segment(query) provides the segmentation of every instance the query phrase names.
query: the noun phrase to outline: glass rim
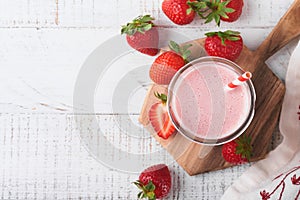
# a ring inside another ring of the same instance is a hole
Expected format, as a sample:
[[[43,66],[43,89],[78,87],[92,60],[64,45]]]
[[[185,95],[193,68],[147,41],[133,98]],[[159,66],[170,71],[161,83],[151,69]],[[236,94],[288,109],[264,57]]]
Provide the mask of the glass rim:
[[[248,115],[238,129],[227,135],[227,136],[216,139],[211,139],[200,137],[195,134],[190,133],[181,129],[180,126],[174,116],[172,116],[171,107],[172,97],[174,96],[172,91],[173,91],[176,82],[182,73],[187,69],[197,63],[202,62],[220,62],[227,65],[231,68],[233,68],[235,72],[239,73],[240,75],[245,72],[240,66],[233,62],[227,59],[219,57],[213,56],[204,56],[206,57],[201,57],[192,61],[188,63],[179,70],[176,73],[171,80],[168,87],[167,104],[167,111],[172,123],[178,132],[185,137],[190,140],[196,143],[204,145],[215,146],[223,144],[231,141],[240,136],[249,126],[254,116],[255,108],[256,95],[254,86],[251,80],[246,81],[250,92],[250,97],[249,97],[251,101]]]

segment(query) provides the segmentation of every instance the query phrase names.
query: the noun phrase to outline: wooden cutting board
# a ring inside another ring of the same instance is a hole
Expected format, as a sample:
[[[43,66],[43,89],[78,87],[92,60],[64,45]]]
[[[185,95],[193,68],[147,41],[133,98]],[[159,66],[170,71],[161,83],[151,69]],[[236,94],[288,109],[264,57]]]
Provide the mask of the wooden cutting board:
[[[295,0],[288,11],[281,19],[273,30],[256,51],[252,51],[244,46],[243,50],[236,63],[244,69],[253,73],[253,81],[256,91],[257,98],[254,119],[244,134],[251,135],[253,147],[253,155],[251,161],[255,161],[264,158],[268,151],[273,131],[277,123],[285,90],[285,86],[268,67],[265,63],[266,60],[290,41],[300,34],[300,0]],[[167,86],[162,86],[154,84],[149,89],[139,119],[140,123],[144,125],[160,143],[174,158],[185,170],[188,174],[193,175],[201,173],[225,168],[232,165],[226,162],[222,157],[221,152],[221,146],[211,147],[197,144],[190,141],[178,133],[166,140],[157,137],[152,128],[148,118],[148,112],[152,104],[158,101],[153,95],[154,91],[167,93]],[[194,58],[198,56],[194,53],[199,51],[204,43],[204,39],[198,39],[187,43],[193,43],[192,51]]]

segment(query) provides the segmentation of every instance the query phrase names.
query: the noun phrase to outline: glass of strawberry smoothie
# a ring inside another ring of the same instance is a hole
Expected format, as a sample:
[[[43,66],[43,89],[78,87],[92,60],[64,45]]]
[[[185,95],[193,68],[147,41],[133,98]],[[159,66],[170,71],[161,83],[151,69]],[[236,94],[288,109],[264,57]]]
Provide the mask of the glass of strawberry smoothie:
[[[241,85],[233,89],[229,89],[225,86],[245,72],[236,64],[226,59],[208,56],[200,58],[189,63],[179,70],[172,79],[169,85],[167,106],[169,115],[176,129],[186,137],[197,143],[208,145],[220,145],[234,139],[243,133],[249,125],[254,115],[255,99],[256,101],[255,90],[251,80],[246,81]]]

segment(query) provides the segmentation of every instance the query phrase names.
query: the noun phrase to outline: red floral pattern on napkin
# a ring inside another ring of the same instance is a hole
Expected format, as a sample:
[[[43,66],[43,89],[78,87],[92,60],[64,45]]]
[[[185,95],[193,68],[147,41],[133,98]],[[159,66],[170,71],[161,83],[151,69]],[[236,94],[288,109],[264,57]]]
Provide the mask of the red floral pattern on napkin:
[[[300,182],[300,176],[297,177],[297,175],[295,172],[300,169],[300,166],[296,166],[298,167],[295,167],[286,172],[279,175],[273,179],[273,181],[281,177],[282,177],[282,179],[279,183],[273,190],[272,192],[267,192],[266,190],[260,191],[260,195],[262,199],[262,200],[266,200],[270,199],[270,198],[281,186],[281,192],[280,192],[278,200],[281,200],[286,186],[286,182],[285,182],[288,176],[289,176],[292,174],[294,175],[291,177],[291,181],[293,185],[294,186],[298,186],[299,188]],[[295,200],[296,200],[299,198],[300,194],[300,187],[299,190],[295,198]],[[296,174],[293,174],[294,173]]]
[[[300,121],[300,104],[299,107],[299,112],[296,113],[299,115],[299,116],[298,120],[299,119]]]

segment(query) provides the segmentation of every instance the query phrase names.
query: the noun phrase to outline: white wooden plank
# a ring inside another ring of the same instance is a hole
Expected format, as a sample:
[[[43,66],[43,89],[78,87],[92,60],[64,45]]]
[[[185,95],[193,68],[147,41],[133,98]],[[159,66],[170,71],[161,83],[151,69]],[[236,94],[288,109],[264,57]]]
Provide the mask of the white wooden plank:
[[[151,14],[156,17],[159,25],[171,27],[177,27],[168,20],[161,10],[161,6],[162,0],[156,0],[152,1],[144,0],[132,0],[122,1],[118,0],[110,1],[80,0],[69,1],[67,0],[31,0],[25,1],[9,0],[11,1],[0,0],[0,27],[75,27],[73,28],[82,27],[94,28],[105,27],[110,28],[112,27],[117,28],[122,24],[141,14]],[[252,1],[245,1],[244,11],[239,21],[231,24],[225,23],[221,26],[224,28],[241,27],[239,28],[250,27],[272,27],[285,12],[293,0],[281,0],[269,2],[269,1],[254,0]],[[216,26],[212,24],[208,25],[204,25],[202,20],[198,19],[190,25],[182,28],[212,28]]]
[[[0,32],[0,42],[3,46],[0,50],[0,92],[5,95],[1,97],[0,102],[1,112],[72,112],[73,96],[74,85],[81,66],[84,61],[95,48],[113,35],[118,35],[118,29],[66,30],[46,30],[24,29],[21,31],[17,29],[2,29]],[[249,47],[256,48],[259,44],[262,38],[258,38],[261,34],[265,37],[269,29],[254,29],[245,29],[243,33],[245,42]],[[269,60],[269,64],[275,66],[278,70],[282,67],[286,67],[288,59],[296,41]],[[187,40],[202,37],[205,31],[189,29],[175,31],[187,35]],[[103,111],[107,111],[107,106],[110,102],[109,99],[104,99],[105,93],[103,95],[104,103],[99,103],[99,112]],[[129,63],[138,64],[139,60],[147,58],[137,53],[134,58],[130,57]],[[282,79],[285,71],[277,70]],[[148,58],[148,64],[151,65],[153,58]],[[169,40],[175,38],[165,38]],[[101,57],[98,61],[101,62]]]
[[[79,70],[81,65],[90,52],[107,37],[114,32],[110,30],[102,31],[77,30],[61,31],[57,30],[47,31],[28,29],[21,31],[15,29],[11,30],[4,30],[0,31],[0,38],[3,47],[0,51],[0,69],[1,83],[0,90],[6,94],[0,99],[2,111],[7,107],[12,108],[16,107],[21,110],[33,112],[40,109],[46,111],[58,109],[57,111],[69,111],[72,104],[72,99],[73,87]]]
[[[80,142],[73,115],[59,114],[0,114],[0,157],[1,161],[0,170],[0,199],[65,199],[69,198],[74,199],[134,199],[137,193],[137,189],[130,183],[138,178],[138,174],[121,172],[110,169],[95,160],[86,150]],[[207,173],[191,177],[180,168],[176,162],[171,162],[169,166],[172,172],[172,180],[173,184],[171,192],[168,199],[219,199],[227,187],[249,167],[249,165],[243,165],[219,171]],[[145,147],[131,145],[131,149],[146,151]],[[113,134],[116,130],[112,127],[107,130],[107,134]],[[125,145],[130,146],[124,138],[120,145]],[[111,142],[118,144],[120,140],[116,139]],[[111,116],[105,116],[106,119],[111,120]],[[124,137],[116,134],[115,138]],[[276,141],[280,141],[279,137]],[[145,153],[145,157],[149,156]],[[148,141],[145,141],[145,146]]]

